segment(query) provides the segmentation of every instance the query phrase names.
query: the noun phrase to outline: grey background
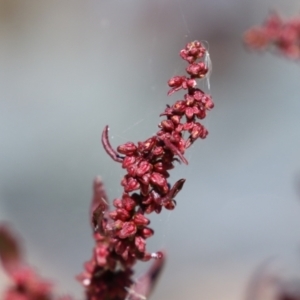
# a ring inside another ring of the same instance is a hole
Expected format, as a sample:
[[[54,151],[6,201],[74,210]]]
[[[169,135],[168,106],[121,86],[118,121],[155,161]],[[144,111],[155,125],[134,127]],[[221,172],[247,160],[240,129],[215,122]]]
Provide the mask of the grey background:
[[[129,141],[145,140],[157,130],[158,117],[167,103],[180,99],[182,92],[168,98],[166,81],[172,76],[184,74],[184,66],[177,54],[187,42],[195,39],[208,40],[213,67],[211,82],[211,93],[216,105],[205,121],[210,133],[206,140],[196,143],[188,152],[189,166],[178,166],[172,174],[172,181],[185,176],[187,183],[177,198],[178,205],[175,211],[151,217],[156,234],[149,242],[151,252],[163,248],[168,252],[167,266],[152,299],[192,300],[243,299],[250,276],[265,258],[275,257],[274,264],[280,265],[280,272],[289,277],[300,274],[300,205],[299,201],[300,171],[299,151],[300,147],[300,71],[299,64],[268,54],[261,55],[244,50],[241,40],[242,33],[252,25],[261,23],[270,9],[276,8],[288,17],[299,13],[299,1],[223,0],[206,1],[162,0],[95,0],[81,1],[0,0],[0,167],[0,220],[9,220],[23,237],[28,259],[45,278],[54,278],[59,292],[75,294],[80,299],[81,288],[72,277],[82,271],[82,263],[90,257],[93,245],[87,216],[93,177],[98,174],[102,176],[111,200],[122,192],[119,182],[125,172],[106,155],[101,146],[100,135],[105,124],[110,124],[110,135],[114,146]],[[138,273],[142,272],[144,265],[138,268]]]

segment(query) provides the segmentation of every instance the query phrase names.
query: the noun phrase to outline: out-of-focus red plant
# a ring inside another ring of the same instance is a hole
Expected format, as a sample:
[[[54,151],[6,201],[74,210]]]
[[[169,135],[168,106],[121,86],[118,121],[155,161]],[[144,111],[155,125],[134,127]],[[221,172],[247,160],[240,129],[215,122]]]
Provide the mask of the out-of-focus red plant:
[[[119,146],[114,150],[109,142],[108,125],[104,130],[102,136],[102,143],[107,154],[115,161],[121,164],[126,173],[121,182],[123,193],[121,197],[113,200],[114,210],[109,210],[109,202],[102,181],[97,177],[94,182],[94,192],[90,210],[90,218],[95,244],[91,258],[85,265],[85,269],[77,278],[85,288],[85,298],[89,300],[131,300],[146,299],[150,294],[164,263],[164,256],[162,252],[149,253],[146,248],[146,239],[153,235],[154,231],[148,227],[150,220],[145,216],[153,212],[160,213],[163,208],[170,210],[174,209],[176,205],[175,197],[184,185],[185,179],[180,179],[172,185],[168,182],[169,170],[173,169],[176,162],[189,164],[184,155],[185,151],[199,138],[204,139],[208,133],[207,129],[196,119],[204,119],[207,113],[214,105],[210,96],[197,87],[197,80],[205,77],[209,71],[209,55],[205,47],[198,41],[193,41],[180,51],[180,57],[189,64],[186,68],[187,76],[175,76],[168,81],[170,95],[180,90],[187,91],[182,100],[178,100],[172,105],[168,105],[161,115],[165,118],[158,124],[159,130],[156,134],[142,142],[135,143],[129,142]],[[0,255],[4,268],[14,284],[6,291],[5,300],[40,300],[57,299],[52,294],[51,285],[41,279],[28,267],[24,268],[17,240],[7,227],[3,225],[0,232]],[[132,277],[134,265],[139,261],[147,261],[151,259],[156,259],[146,274],[134,282]],[[189,133],[186,139],[184,133]]]
[[[285,20],[277,13],[273,12],[268,16],[263,25],[253,27],[246,31],[243,38],[245,45],[252,49],[263,51],[271,51],[284,56],[288,58],[296,60],[300,59],[300,16]],[[300,300],[300,280],[293,281],[284,279],[278,274],[267,272],[267,264],[263,263],[256,271],[251,280],[247,295],[247,300]]]
[[[250,48],[257,50],[267,51],[271,51],[285,56],[291,59],[295,59],[296,60],[300,59],[300,16],[284,20],[278,13],[272,12],[261,26],[256,26],[251,28],[245,32],[244,37],[244,41],[246,45]]]

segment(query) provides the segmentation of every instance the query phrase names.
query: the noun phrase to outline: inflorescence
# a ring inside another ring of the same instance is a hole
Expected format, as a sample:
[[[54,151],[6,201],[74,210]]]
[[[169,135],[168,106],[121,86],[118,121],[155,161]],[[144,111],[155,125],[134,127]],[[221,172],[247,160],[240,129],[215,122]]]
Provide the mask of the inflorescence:
[[[188,160],[184,157],[185,150],[191,146],[198,138],[204,139],[208,133],[207,129],[196,120],[205,118],[208,110],[212,109],[214,105],[210,96],[197,87],[197,80],[205,77],[209,70],[204,60],[208,54],[206,49],[198,40],[187,44],[180,54],[181,58],[188,62],[186,70],[188,76],[176,76],[167,81],[170,88],[169,95],[182,89],[187,91],[183,100],[176,101],[172,106],[168,105],[165,110],[160,116],[166,117],[158,125],[159,131],[153,136],[142,142],[135,143],[129,142],[119,146],[114,150],[109,142],[108,133],[109,127],[105,127],[102,136],[102,143],[107,154],[115,161],[121,164],[126,173],[121,182],[124,191],[121,197],[113,201],[114,210],[108,211],[108,201],[101,182],[98,178],[94,184],[94,206],[92,211],[96,245],[92,259],[86,264],[86,270],[79,278],[86,289],[87,299],[103,299],[124,300],[126,296],[125,286],[131,286],[132,267],[138,260],[147,261],[152,258],[162,259],[162,252],[150,253],[146,250],[146,239],[153,235],[154,231],[148,227],[150,220],[145,216],[153,212],[160,213],[163,207],[169,210],[175,209],[176,202],[174,199],[183,186],[186,179],[181,179],[175,182],[173,186],[168,182],[169,170],[174,169],[174,161],[180,161],[188,165]],[[185,131],[189,134],[185,140],[184,136]]]
[[[187,90],[184,99],[176,101],[172,106],[168,105],[161,115],[164,119],[158,125],[159,129],[155,135],[142,142],[135,143],[128,142],[118,147],[114,150],[109,141],[108,126],[105,127],[102,136],[102,143],[107,154],[115,161],[121,164],[126,173],[121,182],[123,189],[123,195],[113,201],[114,210],[109,210],[108,199],[101,179],[97,177],[94,182],[94,191],[90,211],[90,220],[95,242],[92,257],[85,265],[85,269],[77,278],[85,288],[85,299],[90,300],[135,300],[146,299],[151,291],[163,266],[164,256],[162,252],[149,253],[146,248],[146,240],[155,233],[149,226],[150,220],[145,216],[153,212],[160,213],[163,207],[169,210],[175,209],[176,203],[175,198],[185,183],[185,179],[180,179],[172,185],[168,182],[169,170],[173,169],[175,161],[189,164],[184,155],[186,150],[199,138],[204,139],[208,133],[207,129],[196,119],[204,119],[207,113],[214,105],[210,96],[197,87],[197,80],[206,77],[209,71],[206,62],[209,54],[204,46],[198,40],[187,44],[180,54],[181,58],[188,62],[186,70],[188,76],[176,76],[167,81],[170,88],[168,95],[180,90]],[[70,296],[58,297],[54,296],[52,285],[38,276],[36,272],[25,263],[22,256],[18,240],[5,224],[0,225],[0,262],[13,283],[5,292],[3,300],[72,300]],[[137,261],[147,261],[152,258],[156,259],[149,270],[134,283],[132,279],[133,267]],[[185,131],[189,137],[184,138]]]

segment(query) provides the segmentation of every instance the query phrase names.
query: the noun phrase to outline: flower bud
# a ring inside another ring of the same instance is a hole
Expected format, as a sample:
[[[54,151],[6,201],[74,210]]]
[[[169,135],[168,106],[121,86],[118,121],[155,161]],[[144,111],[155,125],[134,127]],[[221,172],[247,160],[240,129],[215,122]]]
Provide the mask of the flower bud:
[[[117,211],[117,215],[118,219],[120,219],[122,221],[126,221],[130,218],[130,214],[127,210],[123,208],[120,208],[115,211]]]
[[[131,198],[128,194],[124,194],[122,200],[124,208],[128,211],[130,211],[134,209],[136,205],[136,204],[135,200]]]
[[[175,105],[174,103],[172,107],[175,113],[183,114],[185,112],[186,106],[184,101],[183,100],[177,101],[176,100]]]
[[[142,237],[147,239],[147,238],[151,237],[154,233],[154,230],[150,228],[146,227],[145,227],[140,231],[138,232],[140,232]]]
[[[150,180],[150,182],[154,185],[162,188],[163,187],[167,184],[166,179],[164,178],[162,174],[155,172],[154,171],[151,175]]]
[[[136,170],[136,175],[140,177],[144,175],[146,173],[150,172],[152,168],[152,165],[148,162],[146,160],[142,160],[139,164]]]
[[[135,245],[138,251],[143,253],[144,251],[145,253],[146,247],[146,243],[144,239],[140,236],[136,236],[135,239]]]
[[[113,202],[113,206],[117,208],[123,208],[123,203],[121,199],[114,199]]]
[[[117,147],[117,151],[122,154],[127,155],[132,155],[136,152],[137,148],[134,143],[130,142],[128,142],[124,144]]]
[[[173,131],[174,129],[174,125],[172,121],[170,120],[163,120],[159,125],[160,128],[162,128],[167,131]]]
[[[133,217],[132,219],[134,223],[138,226],[143,226],[148,225],[150,224],[150,220],[146,218],[143,214],[139,213],[136,213]]]
[[[188,119],[189,119],[193,118],[194,114],[194,112],[193,107],[187,107],[185,110],[185,114]]]
[[[131,177],[126,178],[126,175],[121,182],[121,183],[124,187],[125,192],[127,193],[132,191],[137,190],[140,188],[140,184],[139,183],[135,178]]]
[[[156,138],[154,137],[152,137],[148,139],[144,142],[138,142],[138,150],[141,152],[147,153],[151,151],[155,144],[156,140]]]
[[[127,168],[131,165],[135,163],[136,159],[136,157],[134,156],[126,156],[123,160],[122,164],[122,168]]]
[[[118,233],[119,238],[124,239],[131,236],[135,235],[137,229],[136,225],[132,222],[125,222],[122,228]]]

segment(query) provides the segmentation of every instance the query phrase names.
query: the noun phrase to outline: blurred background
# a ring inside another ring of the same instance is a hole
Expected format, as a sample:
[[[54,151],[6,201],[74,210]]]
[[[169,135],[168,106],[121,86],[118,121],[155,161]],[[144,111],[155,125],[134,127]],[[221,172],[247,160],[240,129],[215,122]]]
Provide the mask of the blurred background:
[[[177,197],[177,208],[171,212],[165,211],[151,218],[156,234],[149,242],[149,250],[167,249],[168,258],[166,267],[152,299],[193,300],[244,299],[249,279],[260,263],[272,256],[282,275],[293,278],[300,275],[300,90],[300,68],[298,63],[268,54],[261,55],[247,51],[242,45],[242,33],[250,27],[263,21],[271,9],[276,9],[287,17],[295,16],[300,10],[299,0],[212,0],[86,0],[59,1],[21,0],[0,0],[0,220],[9,220],[22,236],[28,260],[44,277],[54,279],[59,292],[74,294],[79,300],[83,290],[73,277],[82,271],[82,263],[90,258],[93,245],[88,217],[88,209],[92,192],[92,182],[95,175],[102,175],[111,200],[121,195],[120,181],[125,172],[105,154],[100,142],[100,135],[105,125],[110,124],[110,138],[114,147],[127,141],[143,141],[157,131],[158,117],[166,105],[180,99],[182,92],[167,98],[167,80],[174,75],[184,75],[185,64],[177,55],[186,43],[195,39],[207,40],[213,67],[210,92],[216,105],[204,122],[210,133],[206,140],[197,142],[187,153],[189,166],[178,166],[172,173],[172,182],[183,177],[187,179],[185,187]],[[144,264],[138,267],[137,275],[145,268]],[[207,85],[204,81],[200,86],[207,90]]]

